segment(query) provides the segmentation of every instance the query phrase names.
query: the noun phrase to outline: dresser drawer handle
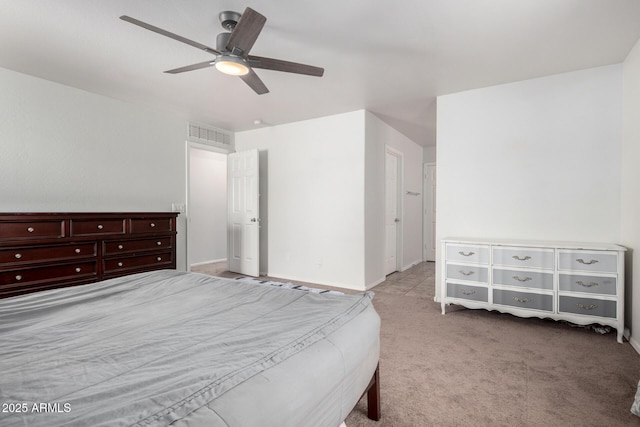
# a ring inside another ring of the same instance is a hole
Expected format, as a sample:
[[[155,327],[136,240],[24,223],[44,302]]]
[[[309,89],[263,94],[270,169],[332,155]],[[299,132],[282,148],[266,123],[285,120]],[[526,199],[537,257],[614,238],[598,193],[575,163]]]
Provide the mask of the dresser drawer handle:
[[[124,248],[122,244],[120,244],[116,247],[120,250],[122,250]]]
[[[471,256],[475,254],[476,253],[471,251],[466,253],[462,251],[459,251],[458,254],[466,257]]]
[[[118,262],[117,265],[118,267],[122,267],[123,266],[123,262]]]
[[[157,241],[157,245],[160,246],[162,245],[162,242],[161,241]]]
[[[473,295],[477,292],[474,290],[462,290],[460,291],[463,295],[468,296]]]
[[[532,280],[532,278],[530,277],[526,277],[523,279],[518,276],[513,276],[512,278],[520,282],[526,282]]]
[[[533,300],[530,299],[528,298],[520,298],[515,296],[514,295],[513,300],[519,303],[527,303]]]
[[[576,284],[580,286],[588,288],[592,287],[597,286],[600,284],[596,282],[592,282],[586,283],[582,281],[576,281]]]
[[[77,254],[81,253],[81,249],[77,248],[75,249],[75,253],[77,253]]]
[[[157,261],[162,261],[162,257],[157,257]]]
[[[96,226],[98,227],[97,228],[100,230],[101,230],[105,227],[101,224],[100,224]]]
[[[577,262],[585,265],[589,265],[593,264],[598,263],[598,260],[592,259],[588,261],[584,261],[583,259],[576,259]]]
[[[22,280],[23,277],[21,275],[17,275],[16,274],[15,279],[18,281]]]
[[[18,253],[17,253],[13,256],[17,259],[21,259],[22,258],[22,254]]]
[[[512,258],[519,261],[526,261],[530,259],[532,258],[529,256],[520,257],[516,255],[515,254]]]
[[[33,227],[28,227],[27,230],[29,233],[33,233],[35,231]]]
[[[580,308],[586,310],[592,310],[598,307],[596,304],[591,304],[587,306],[583,305],[585,304],[578,303],[575,305]]]
[[[150,223],[150,227],[153,228],[156,226],[155,223]]]
[[[78,273],[82,272],[81,271],[81,269],[82,268],[79,267],[75,268],[75,271]]]
[[[459,270],[459,274],[460,273],[465,276],[469,276],[474,274],[474,271],[465,272],[464,270]]]

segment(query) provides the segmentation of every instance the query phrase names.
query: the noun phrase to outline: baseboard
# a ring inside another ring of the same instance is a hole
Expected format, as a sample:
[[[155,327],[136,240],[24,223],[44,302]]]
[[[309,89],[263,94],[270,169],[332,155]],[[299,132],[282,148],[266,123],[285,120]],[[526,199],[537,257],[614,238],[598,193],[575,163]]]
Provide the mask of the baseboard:
[[[632,347],[639,355],[640,353],[640,342],[636,341],[634,337],[630,336],[628,339],[629,342]]]
[[[421,260],[416,260],[414,261],[403,267],[402,266],[401,272],[403,272],[413,267],[422,262],[424,262]]]
[[[226,262],[227,261],[227,257],[223,259],[211,260],[195,263],[190,264],[190,267],[192,267],[204,265],[214,263],[222,262]]]
[[[382,283],[386,280],[386,276],[383,277],[373,282],[366,285],[366,289],[369,290]]]

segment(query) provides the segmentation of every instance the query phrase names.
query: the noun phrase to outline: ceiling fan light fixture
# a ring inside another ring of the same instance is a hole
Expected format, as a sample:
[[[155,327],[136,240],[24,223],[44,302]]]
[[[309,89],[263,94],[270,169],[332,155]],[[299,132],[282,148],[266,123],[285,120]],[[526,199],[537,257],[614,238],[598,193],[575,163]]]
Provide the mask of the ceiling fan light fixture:
[[[230,55],[224,55],[217,59],[215,63],[215,67],[220,71],[226,74],[237,76],[240,76],[248,74],[250,68],[245,64],[244,60],[238,57]]]

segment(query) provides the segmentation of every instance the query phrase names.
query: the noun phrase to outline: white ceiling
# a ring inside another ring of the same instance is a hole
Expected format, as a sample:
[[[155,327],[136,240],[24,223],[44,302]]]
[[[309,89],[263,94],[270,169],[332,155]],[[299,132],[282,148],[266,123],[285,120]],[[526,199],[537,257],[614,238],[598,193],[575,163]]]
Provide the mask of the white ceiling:
[[[422,146],[435,145],[435,97],[442,94],[621,62],[640,37],[640,0],[319,0],[315,1],[293,0],[0,0],[0,67],[24,73],[110,97],[168,111],[190,120],[234,131],[253,129],[255,120],[274,125],[362,109],[369,110]],[[227,76],[211,68],[171,76],[162,71],[214,58],[205,52],[122,21],[119,15],[128,15],[214,48],[216,34],[222,31],[217,14],[224,10],[242,11],[248,5],[267,17],[267,22],[250,54],[325,67],[325,75],[321,78],[262,70],[256,71],[271,92],[258,96],[237,77]]]

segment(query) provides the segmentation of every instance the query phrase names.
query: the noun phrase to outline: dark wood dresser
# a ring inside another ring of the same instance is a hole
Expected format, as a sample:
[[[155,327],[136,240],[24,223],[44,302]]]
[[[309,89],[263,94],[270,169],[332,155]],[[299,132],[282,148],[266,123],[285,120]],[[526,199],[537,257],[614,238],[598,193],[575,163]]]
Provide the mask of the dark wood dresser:
[[[176,224],[177,212],[137,212],[133,213],[0,213],[0,298],[48,289],[83,284],[134,273],[162,269],[176,269]]]

